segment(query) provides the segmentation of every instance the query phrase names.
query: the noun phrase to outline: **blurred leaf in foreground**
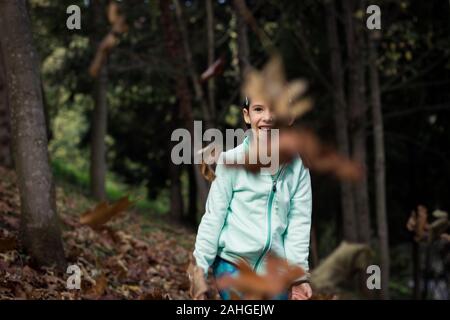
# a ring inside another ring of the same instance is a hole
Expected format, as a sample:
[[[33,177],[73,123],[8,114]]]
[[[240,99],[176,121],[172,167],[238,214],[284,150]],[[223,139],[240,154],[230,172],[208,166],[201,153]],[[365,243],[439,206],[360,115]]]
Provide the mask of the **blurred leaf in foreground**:
[[[106,202],[102,202],[97,205],[93,210],[89,210],[82,214],[80,218],[80,223],[84,225],[88,225],[92,227],[96,227],[100,226],[104,224],[114,217],[121,213],[131,206],[134,203],[130,201],[128,196],[125,196],[114,203],[110,205]]]

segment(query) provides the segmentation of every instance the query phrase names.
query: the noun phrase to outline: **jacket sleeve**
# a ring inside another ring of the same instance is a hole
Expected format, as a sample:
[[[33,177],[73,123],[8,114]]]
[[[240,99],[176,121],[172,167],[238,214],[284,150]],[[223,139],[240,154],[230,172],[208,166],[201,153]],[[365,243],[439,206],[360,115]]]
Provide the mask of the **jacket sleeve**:
[[[309,270],[309,266],[308,262],[310,238],[312,203],[312,195],[310,174],[309,169],[303,166],[302,163],[299,181],[296,190],[291,199],[290,208],[288,215],[288,224],[287,229],[284,235],[284,241],[286,258],[289,263],[302,267],[307,273]],[[308,273],[306,277],[301,277],[295,281],[308,280]]]
[[[206,204],[205,213],[202,218],[198,230],[196,240],[194,253],[193,254],[196,260],[196,264],[203,269],[205,276],[207,276],[209,267],[214,261],[216,257],[218,248],[219,237],[223,228],[231,199],[233,190],[232,174],[234,169],[227,167],[223,164],[223,154],[222,154],[216,167],[215,174],[216,176],[211,185]]]

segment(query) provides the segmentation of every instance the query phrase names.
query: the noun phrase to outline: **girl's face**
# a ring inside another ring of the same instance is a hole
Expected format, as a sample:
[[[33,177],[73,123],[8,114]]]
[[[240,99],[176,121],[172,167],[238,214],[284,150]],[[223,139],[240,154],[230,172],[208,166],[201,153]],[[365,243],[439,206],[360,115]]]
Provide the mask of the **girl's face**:
[[[274,126],[274,115],[270,108],[263,103],[256,101],[252,102],[248,109],[244,108],[243,110],[243,114],[245,122],[250,125],[253,130],[259,135],[262,130],[266,130],[270,131]]]

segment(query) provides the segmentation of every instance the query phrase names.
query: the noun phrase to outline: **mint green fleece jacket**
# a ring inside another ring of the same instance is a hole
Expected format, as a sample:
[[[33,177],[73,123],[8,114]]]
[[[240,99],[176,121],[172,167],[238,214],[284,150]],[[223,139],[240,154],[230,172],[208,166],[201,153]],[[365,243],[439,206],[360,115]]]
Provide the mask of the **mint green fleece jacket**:
[[[206,276],[217,255],[231,262],[236,262],[241,259],[246,260],[257,273],[262,274],[265,269],[265,258],[269,251],[308,271],[308,261],[311,223],[312,201],[311,181],[309,171],[303,164],[299,156],[291,163],[281,166],[275,175],[263,172],[254,174],[244,170],[230,167],[223,164],[226,159],[236,159],[243,156],[249,147],[249,141],[247,137],[243,143],[235,148],[221,154],[215,171],[216,177],[211,186],[206,205],[206,211],[199,226],[195,246],[194,255],[196,262],[203,270]]]

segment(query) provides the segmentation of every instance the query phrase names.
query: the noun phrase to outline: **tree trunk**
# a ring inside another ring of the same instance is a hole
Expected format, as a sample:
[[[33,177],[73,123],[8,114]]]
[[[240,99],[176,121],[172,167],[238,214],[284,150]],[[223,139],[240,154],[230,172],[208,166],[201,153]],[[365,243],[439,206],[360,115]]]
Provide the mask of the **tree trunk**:
[[[192,56],[192,52],[190,48],[189,41],[188,29],[184,21],[182,8],[178,0],[173,0],[177,20],[179,27],[180,33],[179,37],[183,46],[184,56],[186,63],[187,70],[192,82],[195,94],[196,99],[200,104],[202,111],[205,123],[205,127],[206,129],[214,127],[213,121],[209,107],[207,101],[206,103],[204,92],[199,80],[199,76],[197,73]]]
[[[375,44],[376,39],[369,39],[369,67],[372,111],[373,123],[374,150],[375,154],[375,190],[376,212],[378,232],[379,246],[381,253],[381,282],[382,288],[381,290],[382,298],[389,299],[389,274],[390,264],[387,220],[386,197],[385,164],[384,136],[381,97],[379,78],[377,67],[377,54]]]
[[[352,187],[354,191],[355,207],[358,226],[358,242],[370,243],[370,217],[368,191],[366,163],[366,134],[365,130],[366,124],[365,84],[364,73],[365,68],[362,42],[361,28],[356,28],[353,21],[355,8],[354,1],[349,0],[343,2],[347,50],[349,69],[349,97],[351,138],[353,158],[364,166],[364,170],[362,179]]]
[[[94,108],[92,121],[90,171],[91,192],[93,197],[98,200],[106,200],[106,189],[105,185],[106,175],[106,149],[105,138],[107,130],[107,81],[108,83],[106,68],[107,67],[103,66],[97,79],[95,79],[94,90]]]
[[[182,188],[180,179],[181,173],[181,166],[176,165],[171,161],[169,163],[170,193],[170,220],[177,222],[182,222],[184,215],[184,206],[182,192]],[[172,131],[179,126],[180,119],[178,117],[179,113],[179,106],[173,108],[172,115]],[[168,150],[168,154],[171,154],[171,150],[176,143],[171,141],[170,145],[170,150]]]
[[[421,297],[420,292],[421,294],[421,263],[420,248],[419,244],[415,241],[413,236],[411,237],[412,245],[412,250],[413,274],[414,284],[413,295],[412,299],[419,300]]]
[[[94,89],[93,93],[94,107],[91,125],[92,131],[91,130],[90,175],[90,184],[92,196],[99,201],[106,200],[107,197],[105,184],[107,167],[106,166],[106,149],[105,138],[107,130],[107,87],[108,83],[107,66],[105,62],[101,68],[98,77],[94,79]],[[104,8],[101,1],[95,0],[91,2],[94,21],[94,35],[91,40],[91,44],[96,47],[100,41],[103,29],[104,20]]]
[[[183,70],[185,70],[182,57],[182,53],[179,46],[180,41],[180,37],[174,25],[168,1],[160,0],[159,5],[160,5],[162,29],[163,29],[166,49],[170,60],[175,67],[176,72],[175,77],[175,90],[179,105],[179,117],[184,120],[185,126],[190,133],[191,137],[194,138],[193,114],[191,100],[191,96],[186,78]],[[193,168],[196,186],[196,191],[198,199],[198,202],[203,209],[205,205],[209,189],[208,184],[201,174],[199,165],[193,164]],[[189,212],[193,217],[192,219],[196,221],[196,216],[197,212]],[[192,157],[194,151],[192,142]]]
[[[310,249],[311,257],[310,259],[311,263],[310,269],[312,269],[316,268],[319,264],[318,246],[317,241],[317,237],[315,225],[313,224],[311,228],[311,236],[310,234],[311,241],[311,245]]]
[[[20,196],[22,217],[21,222],[21,238],[24,248],[30,255],[33,261],[40,266],[56,265],[60,269],[65,267],[65,259],[56,209],[55,192],[48,156],[46,129],[37,53],[32,42],[31,24],[28,14],[25,0],[0,1],[0,41],[2,45],[8,85],[8,98],[10,103],[14,158]]]
[[[344,75],[342,67],[342,63],[341,50],[337,30],[336,11],[335,0],[331,0],[325,4],[327,25],[328,40],[330,49],[330,55],[331,77],[334,88],[334,116],[338,151],[345,156],[349,157],[350,153],[348,131],[347,112],[344,83]],[[341,196],[341,203],[343,230],[344,240],[351,242],[357,241],[357,235],[354,197],[351,183],[342,181],[340,182]]]
[[[174,164],[170,161],[169,165],[170,187],[170,217],[172,221],[180,222],[183,220],[184,210],[180,177],[181,172],[180,167]],[[170,154],[170,149],[169,152]]]
[[[9,108],[5,66],[4,64],[2,50],[0,45],[0,165],[8,168],[12,167],[11,137],[10,118],[10,113]]]
[[[234,7],[234,11],[236,16],[237,28],[237,41],[238,61],[241,80],[243,82],[244,76],[250,67],[251,66],[249,58],[250,53],[248,41],[248,33],[247,26],[244,19],[237,8],[235,0],[233,3]]]
[[[214,9],[213,5],[212,0],[206,0],[206,8],[207,22],[206,22],[208,45],[208,66],[210,66],[214,63],[215,59],[215,50],[214,27]],[[212,119],[215,119],[216,110],[215,101],[215,81],[213,77],[208,80],[208,102]]]
[[[233,1],[234,13],[236,17],[237,49],[240,83],[243,83],[245,75],[251,67],[250,60],[250,51],[248,41],[248,31],[247,26],[245,20],[242,16],[238,8],[239,4],[235,1]],[[241,127],[245,130],[247,126],[243,118],[244,117],[240,117]],[[245,97],[243,97],[241,91],[241,103],[243,102]]]
[[[198,204],[197,187],[195,174],[194,170],[195,166],[188,166],[187,169],[188,169],[189,187],[189,194],[188,213],[189,213],[186,217],[186,224],[196,228],[198,224],[197,220]]]

